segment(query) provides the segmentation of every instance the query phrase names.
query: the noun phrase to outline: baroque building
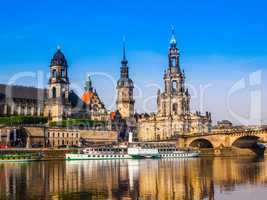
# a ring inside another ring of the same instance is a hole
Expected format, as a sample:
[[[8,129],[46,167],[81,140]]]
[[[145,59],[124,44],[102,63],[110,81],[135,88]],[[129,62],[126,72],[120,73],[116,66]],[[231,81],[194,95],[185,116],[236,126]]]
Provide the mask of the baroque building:
[[[138,139],[142,141],[162,140],[174,138],[180,135],[198,133],[210,132],[211,124],[211,115],[207,111],[206,115],[201,115],[201,112],[191,113],[190,110],[190,95],[188,90],[185,86],[185,74],[183,70],[181,70],[180,63],[180,55],[175,36],[173,29],[170,44],[168,58],[168,66],[167,70],[165,70],[163,79],[164,81],[164,86],[163,91],[158,90],[157,97],[157,112],[150,115],[146,114],[142,114],[138,116],[137,125],[137,129]]]
[[[109,116],[107,109],[106,110],[105,106],[99,97],[96,91],[93,87],[92,85],[92,81],[89,74],[85,83],[84,90],[85,90],[81,98],[84,104],[85,113],[90,119],[95,120],[108,120]]]
[[[82,97],[79,97],[74,91],[70,89],[70,83],[68,73],[68,63],[62,51],[58,48],[56,52],[53,56],[50,63],[50,75],[47,88],[43,89],[21,86],[0,84],[0,116],[13,116],[17,115],[24,116],[42,116],[46,117],[51,121],[61,121],[61,120],[73,117],[78,117],[96,120],[109,120],[109,115],[98,95],[95,89],[93,91],[92,83],[89,76],[86,82],[85,91]]]
[[[117,109],[120,113],[122,117],[122,118],[127,119],[133,118],[134,114],[134,104],[135,102],[133,96],[133,92],[134,86],[133,81],[129,78],[129,74],[128,61],[126,58],[125,47],[125,41],[123,44],[123,58],[121,62],[120,74],[120,78],[117,83],[117,96],[116,107]]]
[[[45,105],[44,116],[45,116],[54,121],[59,121],[63,119],[71,116],[71,105],[70,98],[69,93],[70,95],[69,84],[70,86],[68,75],[68,66],[67,61],[64,55],[59,48],[58,48],[57,52],[56,52],[51,61],[50,68],[50,75],[47,93],[47,101],[46,99]]]
[[[109,121],[112,130],[116,131],[121,140],[127,140],[127,135],[130,131],[134,132],[140,141],[162,140],[174,138],[180,135],[186,135],[204,133],[210,132],[211,126],[211,115],[208,111],[204,116],[199,112],[194,113],[190,112],[190,95],[188,90],[185,86],[185,74],[180,65],[180,55],[173,30],[171,37],[168,58],[168,66],[164,73],[163,79],[164,81],[164,89],[157,92],[157,112],[150,115],[146,114],[138,114],[134,113],[134,108],[135,102],[133,94],[134,84],[129,75],[128,61],[126,57],[125,46],[125,41],[123,44],[123,57],[121,61],[120,76],[116,87],[117,91],[116,112],[109,113],[93,87],[90,77],[86,80],[83,96],[79,97],[70,87],[68,72],[69,65],[62,51],[58,49],[52,58],[50,64],[50,75],[47,89],[42,89],[31,87],[4,85],[0,83],[0,116],[6,116],[19,115],[42,116],[46,117],[52,121],[59,121],[70,118],[78,118]],[[48,136],[53,139],[50,144],[55,145],[63,144],[57,138],[54,142],[54,134]],[[71,138],[70,144],[77,144],[77,140],[73,143]],[[64,145],[67,140],[64,138]]]
[[[0,116],[22,115],[25,116],[43,116],[44,106],[44,102],[46,98],[46,89],[42,89],[31,87],[20,86],[14,85],[10,85],[0,84]]]

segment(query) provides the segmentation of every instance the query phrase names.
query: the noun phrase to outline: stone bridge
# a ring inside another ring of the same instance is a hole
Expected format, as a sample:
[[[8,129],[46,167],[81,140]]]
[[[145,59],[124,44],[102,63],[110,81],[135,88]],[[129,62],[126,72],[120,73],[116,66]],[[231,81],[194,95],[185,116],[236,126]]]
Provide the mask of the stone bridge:
[[[229,147],[234,147],[232,146],[247,148],[245,147],[250,147],[257,142],[267,142],[267,129],[236,129],[238,130],[232,129],[227,130],[215,131],[214,132],[207,134],[187,136],[183,136],[178,139],[178,142],[179,146],[184,147],[191,147],[208,148]]]

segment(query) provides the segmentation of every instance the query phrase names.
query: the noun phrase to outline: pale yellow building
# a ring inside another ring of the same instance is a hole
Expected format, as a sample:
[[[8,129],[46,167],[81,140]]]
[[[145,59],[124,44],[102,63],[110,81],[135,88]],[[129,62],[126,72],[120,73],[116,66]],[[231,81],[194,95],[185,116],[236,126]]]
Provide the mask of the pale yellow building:
[[[169,54],[168,55],[169,61],[169,65],[166,71],[165,69],[163,80],[164,80],[164,87],[162,91],[159,90],[157,94],[157,113],[151,114],[144,114],[138,115],[137,126],[137,131],[138,139],[141,141],[165,140],[168,139],[175,138],[180,135],[198,133],[206,133],[210,132],[211,126],[211,115],[208,111],[204,116],[200,112],[192,113],[190,111],[190,95],[188,90],[185,86],[185,73],[181,70],[179,61],[180,57],[179,50],[176,46],[176,39],[173,30],[172,35],[170,42]]]
[[[119,112],[124,119],[129,119],[133,117],[134,115],[134,104],[135,102],[133,96],[133,92],[134,86],[133,82],[129,77],[129,73],[128,62],[126,58],[125,51],[125,44],[123,47],[123,58],[121,62],[120,74],[120,78],[117,83],[117,96],[116,107]]]

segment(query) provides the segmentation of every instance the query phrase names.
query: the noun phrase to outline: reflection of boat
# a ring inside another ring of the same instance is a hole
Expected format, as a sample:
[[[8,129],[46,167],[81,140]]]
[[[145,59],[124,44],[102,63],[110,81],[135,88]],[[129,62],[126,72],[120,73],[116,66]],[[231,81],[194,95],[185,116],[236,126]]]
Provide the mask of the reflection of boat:
[[[22,162],[37,161],[41,160],[43,157],[44,156],[40,153],[22,153],[20,154],[0,154],[0,162]]]

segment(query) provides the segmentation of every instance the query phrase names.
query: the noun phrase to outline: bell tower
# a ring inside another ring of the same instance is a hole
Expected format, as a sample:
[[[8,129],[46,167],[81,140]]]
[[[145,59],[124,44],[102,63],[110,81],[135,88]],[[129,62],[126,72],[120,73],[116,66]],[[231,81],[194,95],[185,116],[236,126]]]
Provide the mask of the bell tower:
[[[54,121],[58,121],[63,119],[71,115],[71,110],[69,98],[69,88],[68,67],[67,60],[62,52],[59,47],[58,48],[51,61],[50,66],[50,76],[48,85],[47,96],[47,102],[45,110],[45,114],[50,120]]]
[[[121,62],[120,75],[120,79],[118,80],[116,90],[117,88],[117,98],[116,105],[117,109],[120,113],[123,119],[124,118],[129,118],[133,117],[134,113],[134,104],[135,102],[133,98],[133,91],[134,87],[133,82],[129,77],[129,73],[128,62],[126,58],[125,41],[123,41],[123,58]]]
[[[180,53],[177,47],[176,36],[175,38],[174,28],[172,31],[168,56],[168,66],[164,73],[164,88],[162,94],[160,91],[158,94],[158,105],[159,115],[168,117],[173,116],[184,116],[189,114],[189,110],[190,96],[188,90],[185,89],[185,76],[184,71],[181,70],[180,65]]]

